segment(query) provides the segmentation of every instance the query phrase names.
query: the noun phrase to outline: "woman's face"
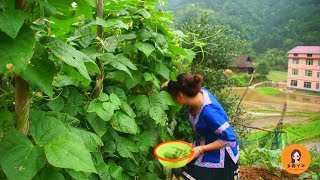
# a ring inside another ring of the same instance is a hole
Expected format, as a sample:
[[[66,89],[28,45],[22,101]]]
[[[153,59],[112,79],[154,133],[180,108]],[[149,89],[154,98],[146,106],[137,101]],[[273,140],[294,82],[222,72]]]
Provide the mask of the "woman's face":
[[[177,104],[182,105],[188,105],[187,102],[187,97],[182,93],[178,93],[177,96],[172,96],[172,97]]]
[[[298,152],[296,152],[292,155],[292,159],[297,160],[301,159],[300,158],[300,156]]]

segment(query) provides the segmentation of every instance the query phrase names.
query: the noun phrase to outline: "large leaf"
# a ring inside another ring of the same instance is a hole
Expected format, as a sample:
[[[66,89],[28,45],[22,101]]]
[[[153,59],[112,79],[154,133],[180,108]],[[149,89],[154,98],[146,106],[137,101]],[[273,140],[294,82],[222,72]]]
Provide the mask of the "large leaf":
[[[85,62],[89,62],[93,64],[95,64],[93,60],[83,53],[77,50],[73,47],[53,37],[51,42],[47,44],[47,46],[52,52],[52,53],[62,61],[75,68],[79,71],[81,75],[85,77],[86,79],[90,80],[90,79],[87,68],[85,65]]]
[[[135,112],[133,110],[130,105],[125,102],[126,101],[121,101],[121,103],[120,108],[128,115],[132,118],[135,118],[136,116]]]
[[[97,134],[98,136],[102,137],[107,131],[107,126],[106,122],[99,117],[96,113],[88,113],[87,118],[87,119],[89,123]]]
[[[159,63],[155,65],[155,72],[157,73],[166,79],[169,79],[169,75],[170,71],[166,66],[161,63]]]
[[[96,100],[92,100],[94,101],[91,101],[88,107],[87,112],[95,112],[99,117],[105,121],[109,121],[112,116],[113,116],[114,112],[114,111],[116,107],[113,103],[109,102],[103,102]]]
[[[64,107],[64,99],[60,96],[58,96],[58,97],[54,99],[49,101],[47,104],[48,107],[53,111],[55,111],[60,112]]]
[[[168,120],[168,118],[164,110],[160,107],[152,107],[149,112],[149,113],[151,117],[152,118],[154,119],[156,123],[162,125],[160,126],[165,126]]]
[[[148,97],[144,95],[139,95],[134,98],[134,103],[137,110],[138,114],[147,115],[149,111],[150,107],[150,105]]]
[[[121,111],[117,111],[114,115],[110,121],[111,124],[114,129],[118,131],[131,134],[135,134],[138,133],[139,130],[137,125],[134,119],[129,116],[125,114]]]
[[[168,110],[169,109],[168,106],[167,102],[165,100],[167,99],[164,99],[164,95],[160,93],[152,93],[150,97],[149,98],[151,107],[152,106],[156,106],[160,107],[165,110]]]
[[[108,19],[107,21],[101,18],[97,17],[96,16],[96,20],[91,22],[90,25],[99,25],[106,28],[119,28],[128,29],[129,27],[129,26],[119,19]]]
[[[47,0],[47,2],[55,8],[55,9],[53,16],[60,19],[73,19],[75,23],[77,17],[84,14],[85,18],[90,19],[92,18],[92,11],[90,6],[86,1],[82,0]],[[76,7],[74,8],[73,9],[71,5],[73,2],[77,3],[76,4]],[[70,24],[65,24],[68,25]]]
[[[141,51],[148,57],[155,49],[156,48],[152,45],[148,43],[139,42],[135,44],[135,48],[136,47]]]
[[[98,146],[103,146],[103,143],[100,137],[94,133],[81,129],[72,127],[70,127],[70,131],[75,134],[79,136],[83,141],[86,148],[88,150],[91,152],[95,152],[96,151]]]
[[[126,147],[124,148],[128,150],[131,152],[139,152],[139,150],[137,146],[134,141],[128,138],[120,137],[119,136],[116,140],[117,147],[119,145],[117,144],[121,144]]]
[[[92,172],[96,172],[91,156],[89,152],[85,147],[84,143],[80,137],[74,134],[70,133],[66,133],[55,137],[50,143],[44,146],[45,151],[48,162],[55,167],[66,168],[72,169],[77,171]]]
[[[35,35],[33,31],[28,27],[27,26],[23,26],[15,39],[13,39],[4,33],[0,31],[0,55],[1,59],[0,64],[0,74],[6,71],[7,69],[12,70],[17,73],[19,73],[23,72],[26,68],[33,54],[33,49],[35,45]]]
[[[33,115],[31,115],[31,133],[37,145],[42,145],[50,143],[52,139],[53,139],[59,135],[66,133],[68,130],[62,122],[56,118],[49,116],[44,116],[41,114],[37,112],[33,112]]]
[[[45,162],[45,156],[42,148],[38,147],[35,147],[27,137],[23,135],[18,132],[13,131],[13,132],[8,133],[2,141],[0,141],[0,163],[8,179],[12,179],[27,180],[32,179],[40,169],[44,166]]]
[[[53,90],[52,83],[55,71],[55,66],[53,62],[47,59],[32,59],[30,65],[29,63],[26,69],[26,70],[21,73],[22,78],[26,80],[30,85],[38,88],[48,95],[48,96],[52,97],[53,93]]]
[[[141,134],[140,139],[139,143],[138,141],[138,146],[141,151],[148,151],[149,147],[153,147],[155,145],[154,134],[153,132],[149,131],[145,131]]]
[[[126,101],[127,97],[126,98],[126,94],[123,89],[120,88],[115,86],[109,86],[105,88],[108,93],[111,94],[113,93],[117,95],[119,98],[120,99],[124,101]]]
[[[129,68],[133,70],[138,70],[136,66],[131,62],[131,60],[126,57],[122,54],[117,54],[115,57],[117,61],[123,64]]]
[[[26,16],[22,11],[15,9],[10,9],[5,11],[0,14],[0,29],[12,38],[16,38],[20,29],[22,26],[26,17]]]

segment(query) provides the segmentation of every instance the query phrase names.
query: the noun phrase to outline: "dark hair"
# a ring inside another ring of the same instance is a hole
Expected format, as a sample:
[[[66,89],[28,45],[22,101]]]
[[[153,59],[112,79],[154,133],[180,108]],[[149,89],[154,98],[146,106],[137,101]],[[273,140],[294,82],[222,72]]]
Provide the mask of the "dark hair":
[[[295,162],[293,158],[292,157],[296,152],[299,154],[300,158],[299,157],[298,162],[301,158],[301,153],[298,149],[294,149],[291,154],[291,158],[293,164]]]
[[[180,92],[188,96],[189,97],[193,97],[197,95],[197,93],[201,91],[201,88],[203,79],[202,75],[198,74],[193,75],[182,73],[177,76],[177,81],[174,81],[170,80],[168,84],[167,90],[173,97],[177,96]]]

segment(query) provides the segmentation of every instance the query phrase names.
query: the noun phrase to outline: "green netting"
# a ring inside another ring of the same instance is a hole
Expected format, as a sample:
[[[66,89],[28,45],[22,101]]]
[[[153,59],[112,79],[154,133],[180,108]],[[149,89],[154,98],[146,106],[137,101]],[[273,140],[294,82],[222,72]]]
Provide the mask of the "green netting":
[[[272,131],[274,132],[269,132],[261,137],[255,139],[245,140],[239,140],[240,149],[241,148],[246,148],[254,145],[261,148],[276,149],[283,149],[285,145],[287,142],[287,137],[285,133],[280,133],[276,131]]]

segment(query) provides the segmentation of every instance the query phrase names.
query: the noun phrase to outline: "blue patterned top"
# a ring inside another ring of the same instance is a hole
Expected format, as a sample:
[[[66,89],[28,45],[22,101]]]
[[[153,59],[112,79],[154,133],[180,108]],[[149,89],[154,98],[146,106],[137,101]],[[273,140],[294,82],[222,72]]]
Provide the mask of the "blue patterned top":
[[[214,95],[204,88],[202,90],[204,100],[203,104],[200,110],[196,116],[194,116],[189,112],[189,120],[192,127],[194,131],[200,137],[194,143],[195,146],[204,145],[209,144],[217,140],[222,143],[226,147],[216,150],[208,151],[200,155],[195,161],[195,165],[202,167],[211,168],[224,168],[225,152],[229,154],[234,163],[237,163],[239,156],[239,146],[237,140],[236,134],[233,130],[228,121],[228,117],[226,113],[223,108],[217,100]]]

